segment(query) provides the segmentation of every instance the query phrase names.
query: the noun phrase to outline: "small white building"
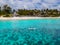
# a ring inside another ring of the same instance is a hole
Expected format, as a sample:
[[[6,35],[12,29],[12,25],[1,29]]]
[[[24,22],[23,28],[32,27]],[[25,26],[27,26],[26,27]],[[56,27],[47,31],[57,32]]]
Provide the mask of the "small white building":
[[[13,17],[17,17],[18,16],[17,12],[14,12],[13,15]]]

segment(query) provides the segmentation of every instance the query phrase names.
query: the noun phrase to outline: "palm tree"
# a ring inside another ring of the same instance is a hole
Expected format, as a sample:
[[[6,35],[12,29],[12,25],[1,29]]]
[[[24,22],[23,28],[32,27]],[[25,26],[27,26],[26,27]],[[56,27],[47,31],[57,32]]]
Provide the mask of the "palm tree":
[[[1,6],[0,8],[0,17],[1,15]]]
[[[0,8],[0,15],[1,13],[1,6]]]
[[[10,6],[6,5],[3,6],[3,11],[5,15],[6,16],[10,16],[7,14],[11,14],[12,12],[12,10]]]

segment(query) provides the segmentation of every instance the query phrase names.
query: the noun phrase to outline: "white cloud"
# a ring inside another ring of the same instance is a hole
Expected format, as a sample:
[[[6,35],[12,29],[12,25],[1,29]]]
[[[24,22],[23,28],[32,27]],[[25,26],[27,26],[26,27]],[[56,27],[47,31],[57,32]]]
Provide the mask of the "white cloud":
[[[14,4],[14,1],[13,0],[9,0],[10,3],[13,4]]]
[[[55,0],[44,0],[44,2],[49,3],[57,3],[59,1]]]
[[[46,3],[42,3],[42,7],[44,8],[48,8],[49,7]]]
[[[32,3],[41,3],[42,0],[33,0]]]
[[[47,8],[58,8],[56,9],[60,8],[60,5],[59,7],[60,4],[57,4],[60,2],[60,0],[0,0],[0,4],[1,6],[5,4],[7,4],[11,6],[12,8],[16,9],[20,8],[21,9],[25,8],[26,9],[36,9],[34,8],[39,9],[40,9],[44,8],[42,9]],[[54,6],[55,5],[57,6]]]

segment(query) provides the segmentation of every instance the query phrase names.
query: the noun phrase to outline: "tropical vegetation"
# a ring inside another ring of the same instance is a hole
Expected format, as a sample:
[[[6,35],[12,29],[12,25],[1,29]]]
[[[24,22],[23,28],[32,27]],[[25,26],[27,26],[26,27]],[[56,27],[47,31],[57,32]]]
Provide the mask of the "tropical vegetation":
[[[59,17],[60,15],[60,10],[54,9],[47,9],[49,8],[45,9],[38,10],[36,9],[30,10],[24,9],[20,9],[16,10],[11,8],[10,6],[6,5],[5,4],[2,8],[0,5],[0,16],[7,17],[13,17],[13,13],[16,12],[18,14],[15,16],[32,16],[45,17]]]

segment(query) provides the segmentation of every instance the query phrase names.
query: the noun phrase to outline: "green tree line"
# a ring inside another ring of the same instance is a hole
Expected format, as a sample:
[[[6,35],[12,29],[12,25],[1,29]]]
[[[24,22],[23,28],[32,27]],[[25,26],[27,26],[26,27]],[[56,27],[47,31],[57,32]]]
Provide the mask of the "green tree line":
[[[18,13],[17,14],[17,16],[32,16],[45,17],[59,17],[60,15],[60,11],[56,9],[46,9],[38,10],[36,9],[32,10],[22,9],[18,9],[17,11],[13,9],[9,6],[7,5],[2,6],[4,7],[0,7],[0,16],[7,17],[12,17],[14,12]]]

